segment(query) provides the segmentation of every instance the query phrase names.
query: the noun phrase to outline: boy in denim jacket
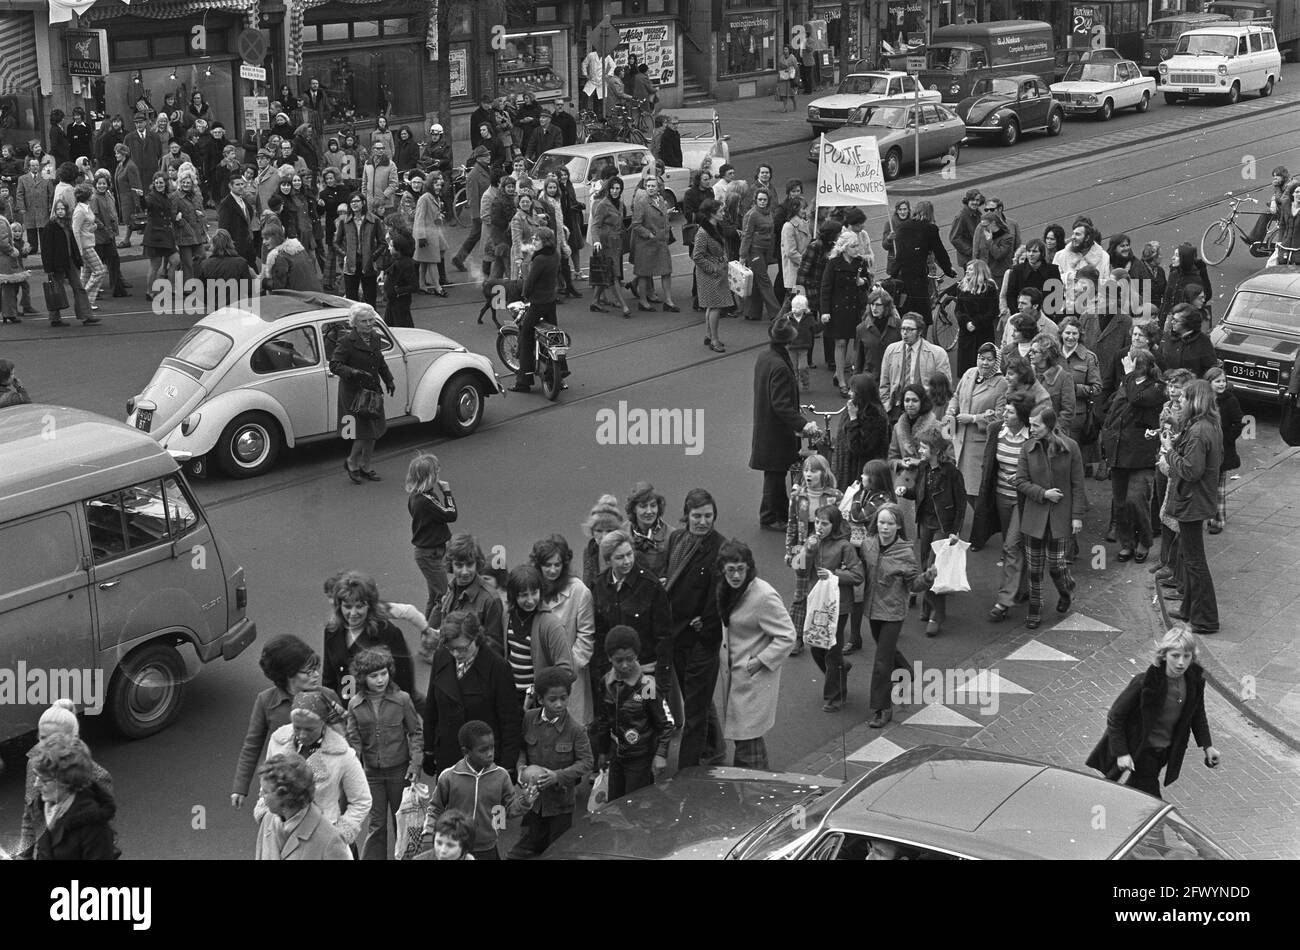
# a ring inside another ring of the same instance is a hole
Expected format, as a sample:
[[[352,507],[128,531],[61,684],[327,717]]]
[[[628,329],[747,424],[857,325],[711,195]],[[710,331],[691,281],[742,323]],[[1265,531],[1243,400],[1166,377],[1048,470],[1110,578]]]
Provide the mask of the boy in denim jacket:
[[[352,661],[351,670],[359,689],[349,702],[346,720],[347,739],[363,765],[372,798],[368,835],[362,856],[362,860],[386,860],[389,856],[387,825],[389,813],[396,819],[405,784],[419,779],[423,750],[423,723],[410,695],[397,686],[394,680],[395,661],[388,649],[363,649]]]
[[[589,738],[583,726],[572,719],[567,710],[573,679],[573,675],[561,667],[549,667],[536,674],[533,686],[541,707],[526,711],[523,720],[523,744],[516,771],[524,788],[536,787],[540,795],[523,819],[524,834],[509,854],[510,858],[526,858],[541,854],[553,841],[570,828],[575,807],[575,787],[592,770],[594,761]]]

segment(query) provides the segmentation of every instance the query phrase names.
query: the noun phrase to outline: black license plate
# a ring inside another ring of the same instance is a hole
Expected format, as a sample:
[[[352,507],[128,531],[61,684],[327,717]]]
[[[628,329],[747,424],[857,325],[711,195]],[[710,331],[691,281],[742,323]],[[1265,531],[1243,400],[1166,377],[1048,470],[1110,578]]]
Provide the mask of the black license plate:
[[[145,432],[150,431],[153,414],[153,410],[142,410],[137,410],[135,424],[138,429]]]
[[[1232,361],[1224,361],[1225,371],[1229,377],[1251,383],[1270,385],[1279,385],[1280,368],[1249,364]]]

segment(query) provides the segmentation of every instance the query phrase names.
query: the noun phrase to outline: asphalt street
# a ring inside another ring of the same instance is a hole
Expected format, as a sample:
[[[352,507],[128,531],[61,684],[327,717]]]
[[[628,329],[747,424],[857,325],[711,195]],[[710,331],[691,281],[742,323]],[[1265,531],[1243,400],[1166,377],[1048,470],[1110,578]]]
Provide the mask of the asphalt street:
[[[720,500],[720,530],[754,545],[760,573],[788,594],[793,580],[781,562],[781,538],[756,527],[760,478],[748,470],[752,361],[766,339],[764,324],[724,321],[725,356],[704,349],[699,314],[637,314],[630,320],[587,312],[585,299],[560,308],[561,323],[575,338],[570,388],[554,406],[533,395],[489,399],[485,427],[468,439],[449,442],[429,429],[393,430],[375,458],[384,482],[356,487],[339,470],[340,445],[329,443],[283,454],[276,472],[248,483],[212,478],[196,487],[215,526],[246,567],[260,641],[287,632],[319,644],[326,611],[320,581],[342,567],[373,572],[385,599],[420,603],[425,589],[411,558],[402,476],[412,450],[426,447],[440,456],[463,513],[458,528],[472,531],[486,548],[502,545],[509,565],[522,563],[533,540],[560,530],[576,548],[581,540],[579,524],[596,498],[607,490],[623,498],[637,481],[649,478],[667,497],[674,516],[685,491],[699,484]],[[1300,165],[1293,133],[1300,106],[1284,110],[1029,172],[981,188],[1002,197],[1025,236],[1088,212],[1105,234],[1127,230],[1135,244],[1160,239],[1166,260],[1180,241],[1196,239],[1220,210],[1223,192],[1265,187],[1274,164]],[[251,855],[254,828],[250,807],[235,813],[228,804],[230,780],[253,695],[264,686],[253,646],[233,663],[214,663],[193,680],[180,721],[165,733],[142,742],[124,743],[93,724],[88,735],[98,759],[113,773],[122,807],[117,824],[126,857],[244,858]],[[137,297],[102,303],[103,327],[54,330],[35,317],[0,334],[0,348],[37,399],[124,417],[124,401],[140,389],[192,320],[143,311],[144,264],[127,265]],[[822,713],[819,675],[807,655],[784,669],[778,726],[767,738],[773,767],[785,767],[865,721],[866,651],[850,679],[850,702],[839,715]],[[924,641],[914,618],[904,633],[926,665],[955,666],[1008,633],[984,621],[996,553],[991,549],[971,558],[972,594],[954,598],[943,637]],[[604,445],[597,442],[597,411],[627,407],[700,410],[704,426],[698,455],[681,446]],[[447,301],[417,297],[415,324],[444,332],[478,352],[493,354],[493,326],[474,324],[480,300],[476,287],[461,284]],[[1216,314],[1222,314],[1233,287],[1259,263],[1239,249],[1213,276]],[[813,178],[804,143],[765,152],[778,180]],[[0,780],[0,845],[17,825],[22,771],[11,767]],[[949,192],[934,198],[939,222],[950,221],[961,199],[963,162]],[[816,370],[809,401],[830,408],[840,403],[825,370]],[[1105,597],[1109,581],[1083,573],[1078,610],[1089,612],[1089,596]],[[1090,482],[1095,509],[1087,530],[1099,537],[1098,508],[1109,487]],[[1016,149],[1031,165],[1035,151],[1062,140],[1030,138]],[[1260,411],[1259,440],[1277,442],[1272,413]],[[1105,126],[1107,132],[1147,118],[1123,114]],[[677,303],[688,303],[689,277],[678,277]],[[746,175],[760,158],[751,154],[736,161]],[[677,273],[688,274],[684,249],[676,246]],[[884,211],[874,211],[870,231],[880,234]],[[1253,160],[1258,179],[1242,180]],[[1242,444],[1246,465],[1254,447]]]

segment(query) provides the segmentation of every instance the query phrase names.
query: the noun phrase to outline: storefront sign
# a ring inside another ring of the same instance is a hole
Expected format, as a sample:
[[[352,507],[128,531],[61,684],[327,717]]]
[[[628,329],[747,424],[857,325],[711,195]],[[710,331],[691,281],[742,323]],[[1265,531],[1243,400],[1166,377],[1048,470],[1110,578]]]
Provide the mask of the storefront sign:
[[[673,25],[667,22],[620,27],[619,32],[619,44],[614,56],[617,65],[626,65],[630,56],[635,56],[638,62],[646,64],[650,79],[658,85],[672,85],[678,83],[678,73],[676,67],[676,37]]]
[[[728,21],[728,29],[732,31],[760,28],[769,28],[771,24],[770,16],[766,15],[755,15],[746,17],[739,17]]]
[[[240,78],[264,83],[267,79],[267,70],[263,67],[250,65],[247,63],[241,63],[239,68]]]
[[[269,112],[269,99],[265,96],[244,96],[243,101],[243,117],[245,130],[252,129],[263,130],[271,128]]]
[[[469,96],[468,79],[468,49],[464,46],[453,46],[450,50],[448,59],[449,65],[450,98]]]
[[[819,207],[888,205],[888,199],[881,167],[876,138],[872,136],[855,137],[831,143],[823,135],[820,140],[816,200]]]
[[[1098,17],[1096,8],[1089,5],[1077,5],[1072,8],[1072,33],[1081,36],[1089,36]]]
[[[109,62],[106,30],[68,30],[66,34],[68,68],[70,76],[91,77],[101,77],[109,74]]]

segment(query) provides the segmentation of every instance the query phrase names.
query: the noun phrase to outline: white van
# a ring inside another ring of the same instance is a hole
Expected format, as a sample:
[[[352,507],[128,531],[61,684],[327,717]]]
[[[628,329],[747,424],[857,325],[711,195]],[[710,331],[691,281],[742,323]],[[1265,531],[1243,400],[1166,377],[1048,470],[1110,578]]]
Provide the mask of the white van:
[[[1179,38],[1173,55],[1158,66],[1158,85],[1168,103],[1172,104],[1192,96],[1217,96],[1225,105],[1237,102],[1243,92],[1257,92],[1261,97],[1270,95],[1281,74],[1281,58],[1273,29],[1258,22],[1226,21],[1183,33]]]

